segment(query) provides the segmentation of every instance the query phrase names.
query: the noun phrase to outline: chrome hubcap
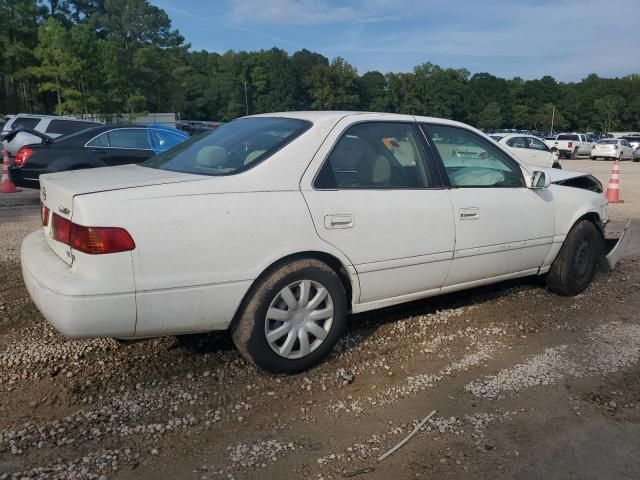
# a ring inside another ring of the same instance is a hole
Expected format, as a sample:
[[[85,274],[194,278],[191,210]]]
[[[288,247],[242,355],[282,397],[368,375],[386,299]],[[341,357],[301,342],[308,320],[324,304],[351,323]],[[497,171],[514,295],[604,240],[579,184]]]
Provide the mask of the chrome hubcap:
[[[272,301],[267,312],[265,322],[265,334],[269,345],[274,352],[287,359],[298,359],[308,355],[319,347],[326,338],[332,326],[334,314],[333,300],[327,289],[317,282],[309,280],[303,280],[292,283],[281,290]]]

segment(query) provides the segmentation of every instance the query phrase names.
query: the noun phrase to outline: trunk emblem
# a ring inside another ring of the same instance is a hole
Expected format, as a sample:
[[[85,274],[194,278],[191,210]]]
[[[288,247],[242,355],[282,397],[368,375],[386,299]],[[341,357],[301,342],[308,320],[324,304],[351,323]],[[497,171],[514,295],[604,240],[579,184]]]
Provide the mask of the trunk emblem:
[[[64,215],[68,215],[70,212],[71,211],[67,208],[60,205],[59,208],[59,212],[63,214]]]

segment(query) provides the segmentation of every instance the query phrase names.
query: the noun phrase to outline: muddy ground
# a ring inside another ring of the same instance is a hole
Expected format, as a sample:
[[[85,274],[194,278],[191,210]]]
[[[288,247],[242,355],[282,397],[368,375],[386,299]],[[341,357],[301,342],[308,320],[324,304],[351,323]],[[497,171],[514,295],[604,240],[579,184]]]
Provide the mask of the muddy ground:
[[[69,340],[57,334],[41,317],[23,287],[16,251],[20,237],[37,226],[37,208],[26,194],[24,205],[0,205],[0,402],[0,478],[202,479],[329,478],[385,479],[390,478],[536,478],[640,478],[640,179],[640,164],[623,163],[622,195],[626,204],[611,206],[611,218],[633,217],[635,230],[629,254],[612,273],[600,272],[588,291],[574,298],[557,297],[532,278],[351,317],[347,334],[329,360],[303,375],[273,378],[259,373],[242,361],[226,333],[164,338],[124,346],[111,340]],[[434,409],[436,413],[409,442],[382,462],[377,458],[397,443]],[[606,182],[610,162],[573,161],[571,167],[591,170]]]

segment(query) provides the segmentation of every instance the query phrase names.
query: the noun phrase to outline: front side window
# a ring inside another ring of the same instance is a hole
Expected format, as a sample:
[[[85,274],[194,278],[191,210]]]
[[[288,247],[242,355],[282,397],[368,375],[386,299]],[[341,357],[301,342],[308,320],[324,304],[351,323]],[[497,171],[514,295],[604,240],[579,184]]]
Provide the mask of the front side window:
[[[345,132],[335,145],[318,174],[314,184],[317,189],[351,189],[427,188],[433,185],[425,165],[425,157],[416,128],[412,124],[375,122],[354,125]]]
[[[443,163],[452,187],[461,188],[480,188],[495,187],[499,188],[512,187],[524,187],[524,181],[519,164],[512,159],[493,144],[475,133],[462,128],[440,125],[425,125],[425,129],[437,151]]]
[[[297,119],[274,117],[254,117],[237,119],[209,132],[191,139],[143,163],[145,167],[196,174],[217,176],[235,174],[248,169],[266,159],[310,128],[311,123]]]
[[[112,130],[108,132],[109,142],[111,148],[135,149],[144,150],[149,150],[150,148],[148,137],[147,130],[143,128],[139,128],[135,129],[131,128],[126,128],[124,129]]]
[[[549,149],[545,143],[540,140],[535,138],[530,137],[526,140],[528,140],[529,148],[532,149],[542,151],[549,151]]]
[[[156,154],[167,151],[171,148],[184,142],[190,138],[186,135],[178,132],[162,129],[149,129],[149,139],[152,148]]]
[[[515,137],[513,138],[512,138],[507,141],[507,145],[514,148],[527,148],[526,142],[525,138],[521,137]]]

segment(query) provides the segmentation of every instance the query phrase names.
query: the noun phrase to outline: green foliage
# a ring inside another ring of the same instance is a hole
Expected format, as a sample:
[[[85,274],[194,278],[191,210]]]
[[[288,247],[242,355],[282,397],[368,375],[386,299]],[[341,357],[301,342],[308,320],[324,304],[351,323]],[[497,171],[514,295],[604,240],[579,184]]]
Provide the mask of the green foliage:
[[[229,51],[223,54],[192,50],[178,31],[174,29],[165,11],[145,0],[0,0],[0,18],[4,19],[0,33],[0,112],[29,111],[43,113],[125,113],[132,116],[149,111],[180,112],[184,118],[220,120],[230,120],[247,113],[311,109],[349,109],[392,112],[450,118],[485,128],[524,128],[548,130],[555,107],[554,129],[591,130],[610,130],[616,128],[640,130],[640,74],[614,79],[601,78],[594,74],[577,83],[560,83],[549,76],[527,81],[520,78],[502,79],[487,73],[471,73],[464,69],[443,68],[428,62],[418,65],[411,72],[385,73],[372,71],[359,75],[354,67],[341,57],[331,61],[322,55],[304,49],[291,55],[278,48],[253,52]]]

